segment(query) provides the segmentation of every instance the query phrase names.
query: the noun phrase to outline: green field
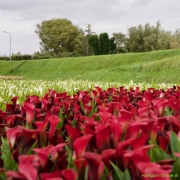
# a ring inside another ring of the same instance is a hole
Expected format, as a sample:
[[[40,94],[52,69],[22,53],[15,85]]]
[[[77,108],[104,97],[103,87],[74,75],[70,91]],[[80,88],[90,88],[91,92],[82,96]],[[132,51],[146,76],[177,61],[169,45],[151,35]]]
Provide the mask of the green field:
[[[149,83],[152,82],[159,83],[163,82],[168,83],[180,83],[180,49],[176,50],[171,50],[155,51],[143,53],[136,53],[120,54],[108,55],[94,56],[84,57],[64,58],[58,59],[40,60],[18,61],[0,61],[0,75],[13,76],[23,76],[28,79],[37,80],[37,79],[48,80],[66,80],[73,79],[77,80],[81,79],[82,80],[114,82],[129,82],[131,79],[135,82],[145,82]]]

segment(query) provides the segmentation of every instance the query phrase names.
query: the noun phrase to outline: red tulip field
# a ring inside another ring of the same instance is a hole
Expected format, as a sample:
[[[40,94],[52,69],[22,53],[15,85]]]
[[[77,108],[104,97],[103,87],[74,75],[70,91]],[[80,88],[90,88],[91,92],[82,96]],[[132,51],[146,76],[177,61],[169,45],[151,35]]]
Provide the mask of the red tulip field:
[[[59,92],[54,90],[50,90],[42,96],[34,95],[27,95],[26,99],[22,103],[18,103],[18,97],[14,96],[11,100],[11,103],[7,102],[5,110],[0,110],[1,155],[0,164],[0,179],[17,180],[122,180],[161,180],[180,179],[180,87],[174,85],[172,88],[162,89],[148,88],[142,91],[139,87],[126,89],[125,87],[102,89],[96,86],[93,90],[78,90],[72,96],[65,92]]]

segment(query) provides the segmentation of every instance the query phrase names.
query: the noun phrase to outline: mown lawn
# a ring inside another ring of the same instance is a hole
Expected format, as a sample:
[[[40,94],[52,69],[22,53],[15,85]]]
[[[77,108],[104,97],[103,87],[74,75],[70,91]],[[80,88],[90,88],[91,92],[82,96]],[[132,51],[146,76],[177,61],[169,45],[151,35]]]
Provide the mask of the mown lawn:
[[[106,82],[117,82],[126,83],[132,80],[135,82],[144,82],[151,83],[152,81],[158,83],[164,82],[167,83],[180,83],[180,75],[179,71],[180,67],[180,50],[165,50],[163,51],[157,51],[142,53],[135,53],[107,55],[83,57],[66,58],[58,59],[41,60],[19,61],[13,61],[9,62],[5,61],[0,61],[0,75],[15,76],[22,76],[28,79],[57,80],[67,80],[71,79],[80,80],[99,81]]]

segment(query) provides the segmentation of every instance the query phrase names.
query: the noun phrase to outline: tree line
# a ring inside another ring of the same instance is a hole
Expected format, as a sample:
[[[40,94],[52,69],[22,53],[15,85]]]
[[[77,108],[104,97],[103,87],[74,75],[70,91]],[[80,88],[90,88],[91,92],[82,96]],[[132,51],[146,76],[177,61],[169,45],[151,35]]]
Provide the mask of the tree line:
[[[102,33],[99,35],[92,31],[90,23],[88,24],[86,29],[84,30],[73,24],[70,20],[66,19],[52,19],[50,20],[46,20],[41,22],[41,24],[37,24],[37,27],[35,31],[38,35],[41,41],[40,43],[41,47],[41,52],[45,52],[50,54],[50,55],[59,57],[64,56],[77,56],[81,55],[83,56],[94,55],[111,54],[115,53],[138,52],[144,52],[158,50],[171,49],[175,49],[180,48],[180,31],[178,28],[173,34],[171,31],[167,31],[162,28],[159,20],[154,27],[147,23],[144,26],[140,24],[141,25],[131,27],[127,30],[127,34],[123,34],[122,32],[114,32],[110,39],[107,32]]]
[[[41,47],[40,52],[49,54],[53,57],[65,57],[80,56],[99,55],[116,53],[116,45],[115,38],[113,37],[109,38],[109,36],[107,32],[102,33],[98,36],[95,32],[92,32],[91,25],[88,24],[86,29],[84,30],[73,24],[70,20],[66,19],[53,19],[49,20],[45,20],[40,23],[42,24],[37,24],[35,32],[39,37],[41,41],[40,42]]]
[[[90,24],[87,25],[86,29],[83,29],[73,24],[70,20],[66,19],[56,18],[58,19],[45,20],[36,26],[35,33],[39,36],[40,42],[41,47],[39,52],[35,52],[33,56],[36,59],[46,58],[53,57],[73,57],[80,56],[99,55],[120,53],[135,52],[144,52],[157,50],[174,49],[180,49],[180,29],[177,29],[174,33],[166,30],[161,27],[160,21],[157,21],[156,26],[151,26],[148,22],[144,26],[142,25],[134,26],[127,29],[127,34],[120,32],[114,32],[110,38],[108,32],[104,32],[98,35],[97,33],[93,32]],[[14,59],[23,59],[22,55],[16,54],[18,55],[14,55]],[[0,57],[0,59],[4,59],[4,57]]]
[[[175,31],[175,33],[170,32],[172,31],[167,31],[162,28],[159,20],[156,24],[156,26],[152,26],[148,23],[145,24],[145,26],[140,25],[136,27],[135,26],[128,29],[127,39],[126,37],[125,40],[125,45],[126,51],[131,52],[145,52],[149,51],[160,50],[171,49],[180,48],[180,31],[178,30]]]
[[[45,59],[49,59],[52,57],[46,53],[39,52],[35,52],[33,55],[29,54],[21,54],[19,51],[17,54],[13,54],[12,52],[11,60],[14,61],[28,60],[32,60]],[[10,59],[10,57],[3,55],[5,56],[0,56],[0,60],[2,60],[5,61],[3,60],[9,61]]]

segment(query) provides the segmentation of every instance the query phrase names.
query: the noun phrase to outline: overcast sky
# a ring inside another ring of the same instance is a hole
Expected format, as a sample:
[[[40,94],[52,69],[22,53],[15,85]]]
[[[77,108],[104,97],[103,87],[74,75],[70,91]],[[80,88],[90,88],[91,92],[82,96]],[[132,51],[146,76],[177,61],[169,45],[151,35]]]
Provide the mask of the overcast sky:
[[[40,23],[44,20],[48,20],[54,18],[66,18],[76,25],[84,29],[85,29],[89,23],[92,27],[92,31],[98,34],[105,32],[107,32],[111,38],[113,32],[120,32],[127,33],[127,29],[133,26],[137,26],[140,24],[145,25],[147,22],[154,26],[159,19],[162,27],[166,30],[170,30],[173,32],[180,27],[180,0],[0,0],[0,55],[9,55],[10,47],[10,35],[2,31],[6,31],[11,33],[11,41],[12,53],[32,54],[35,52],[40,50],[39,39],[37,35],[34,31],[36,28],[36,24]]]

